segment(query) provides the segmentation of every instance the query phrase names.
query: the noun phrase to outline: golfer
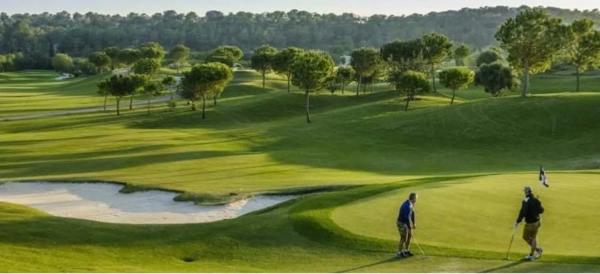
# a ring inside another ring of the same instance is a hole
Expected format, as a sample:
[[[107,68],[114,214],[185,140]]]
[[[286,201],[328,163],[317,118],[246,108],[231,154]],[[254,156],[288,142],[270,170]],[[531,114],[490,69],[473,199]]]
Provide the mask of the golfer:
[[[531,248],[530,254],[524,258],[528,260],[534,260],[542,256],[543,250],[539,245],[538,247],[537,237],[538,231],[541,225],[540,220],[540,216],[544,211],[541,202],[534,196],[531,188],[527,186],[524,189],[525,198],[522,202],[522,206],[515,224],[515,228],[525,218],[525,226],[523,232],[523,239]]]
[[[400,240],[396,257],[409,257],[414,255],[410,251],[410,244],[412,236],[412,230],[416,229],[415,222],[415,214],[413,208],[417,201],[417,193],[410,193],[408,199],[400,206],[399,213],[397,220],[397,225],[398,231],[400,235]]]

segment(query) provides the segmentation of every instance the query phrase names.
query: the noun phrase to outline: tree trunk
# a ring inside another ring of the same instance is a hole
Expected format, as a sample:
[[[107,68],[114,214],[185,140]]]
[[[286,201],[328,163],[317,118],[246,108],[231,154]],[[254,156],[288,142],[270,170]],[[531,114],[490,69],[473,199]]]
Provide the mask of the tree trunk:
[[[305,103],[306,117],[306,121],[307,123],[311,123],[310,116],[310,109],[309,92],[308,88],[305,92]]]
[[[120,102],[121,98],[119,97],[117,97],[116,100],[116,106],[117,116],[121,115],[120,114]]]
[[[133,95],[130,96],[129,110],[133,110]]]
[[[435,66],[432,62],[431,66],[432,82],[433,92],[436,93],[437,93],[436,79],[435,70]]]
[[[216,106],[217,104],[217,95],[214,95],[213,98],[213,106]]]
[[[452,96],[450,104],[452,105],[454,101],[456,92],[456,90],[452,90]]]
[[[290,83],[291,81],[291,77],[289,73],[287,76],[287,91],[289,94],[291,91],[290,92],[291,88],[290,90],[291,83]]]
[[[528,63],[525,63],[524,70],[522,94],[522,97],[527,97],[529,94],[529,67]]]
[[[346,84],[344,80],[342,80],[341,94],[344,95],[345,87]]]
[[[206,105],[206,101],[205,96],[202,96],[202,120],[204,120],[206,118],[205,113]]]
[[[266,72],[264,70],[262,73],[262,88],[265,88],[265,83],[266,79],[265,81],[266,76]]]
[[[411,95],[410,90],[407,94],[406,100],[405,111],[408,111],[409,104],[411,99]]]
[[[359,81],[357,83],[356,95],[359,96],[360,87],[362,82],[362,76],[359,76]]]
[[[107,93],[104,97],[104,100],[103,111],[106,111],[107,105],[107,99],[108,95]]]
[[[195,103],[195,101],[191,101],[191,109],[192,111],[196,111],[197,109]],[[188,104],[190,104],[190,101],[188,101]]]
[[[576,92],[579,92],[580,90],[580,69],[578,65],[576,68]]]

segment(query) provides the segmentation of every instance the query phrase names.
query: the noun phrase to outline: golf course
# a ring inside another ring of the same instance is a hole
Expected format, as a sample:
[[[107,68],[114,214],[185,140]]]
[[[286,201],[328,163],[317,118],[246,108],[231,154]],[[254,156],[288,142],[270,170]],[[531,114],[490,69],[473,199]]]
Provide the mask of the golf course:
[[[0,273],[529,273],[600,273],[600,12],[594,3],[566,0],[556,7],[525,0],[488,6],[479,1],[452,2],[433,0],[411,2],[338,0],[305,2],[281,1],[142,1],[5,0],[0,15]]]
[[[356,96],[351,87],[344,94],[321,92],[312,97],[313,124],[304,123],[302,91],[294,89],[287,94],[285,79],[270,73],[263,89],[259,73],[238,70],[216,106],[209,105],[205,121],[182,100],[174,111],[162,103],[154,103],[149,114],[143,106],[116,116],[112,110],[96,109],[104,100],[95,93],[99,75],[56,81],[57,74],[50,71],[28,71],[0,74],[1,136],[0,176],[4,182],[120,182],[131,192],[157,189],[177,191],[198,204],[224,203],[262,193],[302,194],[295,199],[233,219],[207,223],[162,225],[117,224],[58,217],[21,205],[1,203],[0,269],[11,272],[211,271],[402,272],[470,271],[509,272],[600,272],[599,201],[594,193],[600,192],[600,142],[600,96],[599,75],[592,73],[584,77],[583,91],[575,93],[561,90],[574,82],[572,76],[540,76],[533,79],[532,96],[525,98],[509,93],[499,98],[491,98],[475,87],[459,93],[455,105],[448,105],[447,90],[421,96],[408,111],[403,111],[403,97],[383,82],[371,92]],[[525,185],[531,186],[547,208],[539,238],[547,253],[536,263],[519,260],[529,249],[517,238],[509,261],[504,258]],[[426,255],[405,259],[393,259],[398,238],[395,223],[397,209],[411,191],[419,194],[416,240]],[[89,112],[16,120],[7,118],[89,108]],[[537,170],[541,164],[548,170],[551,188],[542,188],[537,181]]]

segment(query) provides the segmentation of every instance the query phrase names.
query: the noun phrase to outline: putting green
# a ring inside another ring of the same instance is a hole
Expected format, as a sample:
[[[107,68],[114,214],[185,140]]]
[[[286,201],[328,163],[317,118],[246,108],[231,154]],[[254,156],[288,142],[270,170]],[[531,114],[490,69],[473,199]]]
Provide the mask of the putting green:
[[[511,234],[511,227],[517,215],[522,197],[521,188],[525,185],[532,185],[539,196],[546,210],[542,222],[539,238],[547,253],[561,255],[596,256],[600,255],[600,239],[597,234],[600,223],[600,201],[594,193],[600,193],[600,173],[556,173],[550,175],[551,188],[543,189],[536,181],[536,174],[518,174],[477,177],[417,186],[388,193],[357,201],[336,209],[332,214],[332,219],[341,227],[353,233],[384,239],[397,239],[395,221],[399,204],[405,200],[409,192],[414,191],[419,192],[419,200],[416,206],[417,214],[417,240],[426,244],[447,247],[495,251],[505,251]],[[527,246],[520,238],[522,225],[513,246],[515,251],[526,252]]]

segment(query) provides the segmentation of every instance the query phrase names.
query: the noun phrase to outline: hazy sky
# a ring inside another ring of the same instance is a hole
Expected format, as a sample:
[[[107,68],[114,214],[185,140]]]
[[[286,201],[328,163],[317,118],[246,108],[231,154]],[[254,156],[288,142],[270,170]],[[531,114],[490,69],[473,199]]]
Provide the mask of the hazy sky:
[[[11,13],[37,13],[46,11],[51,12],[66,11],[83,13],[89,11],[114,14],[114,13],[125,14],[132,12],[145,13],[150,14],[167,10],[175,10],[179,12],[186,12],[193,11],[199,14],[203,14],[209,10],[218,10],[226,12],[246,11],[253,12],[266,12],[266,11],[299,9],[322,13],[327,12],[339,13],[346,12],[351,12],[362,15],[381,14],[391,14],[398,15],[416,13],[426,13],[434,11],[456,10],[464,7],[501,6],[519,6],[523,5],[536,6],[549,6],[573,9],[589,9],[600,8],[600,0],[546,0],[542,1],[528,0],[391,0],[257,0],[0,0],[1,7],[0,11]]]

